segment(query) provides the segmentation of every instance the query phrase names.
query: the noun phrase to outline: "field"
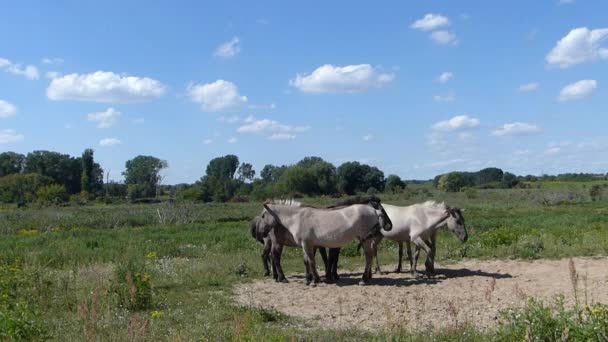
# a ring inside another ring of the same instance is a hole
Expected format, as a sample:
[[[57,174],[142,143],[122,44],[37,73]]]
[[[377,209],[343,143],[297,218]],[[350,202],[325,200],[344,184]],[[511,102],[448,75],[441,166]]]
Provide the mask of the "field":
[[[496,273],[495,263],[550,259],[562,268],[568,268],[565,288],[560,287],[550,296],[537,296],[538,292],[526,291],[510,310],[502,310],[495,323],[483,328],[473,323],[474,317],[452,315],[455,321],[434,326],[384,325],[325,325],[266,306],[254,305],[256,300],[236,302],[235,293],[246,287],[264,290],[260,258],[261,246],[249,236],[247,221],[260,212],[260,203],[197,204],[179,203],[128,205],[99,205],[18,209],[6,207],[0,210],[0,340],[38,339],[69,340],[257,340],[363,339],[444,340],[523,340],[538,337],[541,341],[565,337],[571,340],[605,340],[608,333],[608,311],[592,297],[594,285],[608,287],[606,275],[585,273],[582,265],[591,261],[590,270],[608,268],[606,258],[592,259],[579,257],[604,257],[608,255],[608,203],[604,197],[592,202],[587,184],[544,184],[539,188],[502,190],[478,190],[447,194],[422,187],[399,194],[381,195],[384,202],[402,205],[433,199],[464,208],[470,239],[464,245],[444,231],[438,239],[438,262],[442,268],[474,268]],[[300,249],[286,250],[283,266],[293,281],[288,285],[267,284],[276,291],[306,290],[297,274],[303,270]],[[364,262],[353,243],[343,250],[340,269],[356,278]],[[347,302],[352,291],[368,291],[367,301],[374,301],[375,292],[352,284],[346,279],[343,287],[323,285],[314,290],[333,291]],[[386,269],[394,267],[396,252],[394,244],[383,242],[379,257]],[[318,205],[332,203],[332,198],[304,198],[304,202]],[[425,283],[406,286],[414,303],[419,286],[422,293]],[[486,293],[492,281],[490,276],[483,287],[468,290]],[[501,290],[491,290],[494,302],[503,295]],[[396,316],[388,305],[381,316]],[[378,280],[408,278],[404,275],[391,275]],[[557,294],[563,291],[566,299],[561,305]],[[462,277],[460,288],[468,286],[466,277]],[[575,257],[571,267],[567,258]],[[448,272],[438,278],[450,278]]]

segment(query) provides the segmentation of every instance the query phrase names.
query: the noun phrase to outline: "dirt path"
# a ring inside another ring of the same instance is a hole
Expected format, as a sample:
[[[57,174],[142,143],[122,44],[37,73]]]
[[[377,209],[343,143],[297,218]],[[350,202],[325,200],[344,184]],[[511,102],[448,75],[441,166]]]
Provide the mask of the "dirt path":
[[[289,274],[290,284],[278,284],[270,279],[260,280],[247,284],[239,284],[234,289],[235,300],[240,304],[273,308],[288,315],[302,318],[325,327],[340,328],[356,327],[366,329],[376,329],[398,325],[416,329],[445,327],[468,321],[480,328],[490,327],[496,323],[500,310],[523,305],[528,297],[542,298],[552,302],[555,295],[564,294],[568,303],[573,304],[574,293],[570,275],[568,259],[556,260],[514,261],[480,261],[470,260],[457,264],[437,267],[438,276],[433,279],[414,279],[408,273],[375,275],[371,286],[357,286],[361,273],[343,274],[338,285],[321,284],[315,288],[305,286],[302,274]],[[583,303],[586,293],[589,302],[608,303],[608,258],[574,258],[574,264],[579,277],[578,286],[580,299]],[[394,266],[384,266],[385,270],[394,269]]]

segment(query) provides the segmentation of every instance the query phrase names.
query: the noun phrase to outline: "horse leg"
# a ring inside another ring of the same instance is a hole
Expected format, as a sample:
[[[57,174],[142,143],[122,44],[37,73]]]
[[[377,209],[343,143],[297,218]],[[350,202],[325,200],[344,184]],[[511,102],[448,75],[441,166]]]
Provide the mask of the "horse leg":
[[[414,267],[413,263],[414,264],[411,247],[411,243],[410,241],[406,241],[407,245],[406,244],[406,249],[409,262],[410,268],[410,272],[413,272]]]
[[[362,277],[361,282],[360,280],[359,285],[367,285],[372,278],[372,274],[371,270],[373,261],[373,258],[375,254],[375,249],[371,241],[367,240],[363,244],[365,256],[365,268]]]
[[[436,253],[436,235],[434,232],[433,234],[428,242],[430,247],[430,251],[425,262],[425,268],[427,275],[431,276],[435,274],[434,263],[434,261]]]
[[[329,265],[331,265],[331,275],[333,278],[333,280],[337,282],[340,278],[337,271],[338,267],[338,263],[340,254],[340,248],[333,248],[331,249],[330,250],[330,254],[333,254],[333,262]]]
[[[265,239],[264,242],[264,246],[262,255],[262,259],[264,270],[264,276],[269,276],[270,274],[269,264],[270,260],[270,252],[272,245],[272,243],[270,239]]]
[[[304,259],[307,266],[308,271],[311,276],[311,281],[309,285],[314,288],[320,279],[316,269],[316,265],[314,257],[315,248],[306,243],[302,244],[304,255]]]
[[[335,249],[331,248],[330,247],[328,257],[325,270],[326,283],[331,284],[335,282],[335,280],[333,274],[333,266],[335,262],[336,257]]]
[[[382,237],[380,234],[380,237],[375,239],[374,242],[376,248],[375,259],[376,262],[375,273],[380,274],[381,274],[381,269],[379,264],[378,253],[378,247],[377,249],[378,244],[382,241]]]
[[[274,268],[276,268],[277,278],[275,278],[277,282],[287,283],[288,281],[283,272],[281,264],[281,258],[283,246],[281,245],[273,245],[272,248],[272,253],[274,261]]]
[[[403,249],[403,243],[404,242],[400,241],[398,243],[398,265],[396,269],[393,271],[396,273],[398,273],[402,271],[402,267]]]
[[[416,268],[417,267],[417,263],[420,251],[420,249],[424,249],[427,256],[430,254],[430,248],[426,242],[422,239],[422,238],[418,237],[413,240],[413,241],[416,245],[414,256],[414,261],[413,265],[412,274],[416,277],[420,276],[419,275]]]

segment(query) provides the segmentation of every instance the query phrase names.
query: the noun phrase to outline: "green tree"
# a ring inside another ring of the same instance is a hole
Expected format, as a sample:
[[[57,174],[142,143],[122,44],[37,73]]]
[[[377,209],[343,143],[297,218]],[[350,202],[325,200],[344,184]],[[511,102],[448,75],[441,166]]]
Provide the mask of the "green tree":
[[[475,185],[481,185],[489,183],[497,182],[501,182],[503,175],[503,170],[493,167],[489,167],[491,168],[486,168],[479,171],[475,173]]]
[[[23,171],[24,167],[25,160],[25,156],[21,154],[13,152],[4,152],[0,154],[0,177],[12,174],[20,173]]]
[[[239,167],[239,158],[235,155],[226,155],[226,156],[214,158],[209,163],[206,168],[206,173],[200,180],[201,191],[204,199],[212,199],[217,202],[223,202],[233,197],[238,187],[238,184],[234,177]]]
[[[502,178],[500,183],[502,188],[511,188],[517,185],[519,182],[517,178],[514,174],[507,172],[505,172]]]
[[[69,198],[69,194],[63,185],[52,184],[50,185],[42,186],[36,190],[36,195],[37,201],[47,204],[57,204],[67,202]]]
[[[49,151],[34,151],[27,154],[25,161],[24,173],[35,173],[52,178],[54,183],[65,186],[68,192],[72,194],[80,192],[80,181],[82,170],[80,158],[74,158],[68,155]]]
[[[93,189],[94,180],[93,175],[94,163],[94,159],[93,155],[94,153],[92,149],[85,149],[82,155],[81,160],[82,165],[81,182],[81,191],[89,193],[92,193]]]
[[[252,164],[248,163],[243,163],[239,166],[238,171],[238,179],[243,182],[247,180],[252,181],[255,177],[255,171],[253,168]]]
[[[385,191],[392,193],[395,193],[406,188],[406,183],[397,175],[389,175],[386,180],[385,187]]]
[[[358,192],[365,192],[372,187],[380,191],[384,190],[385,181],[383,172],[377,168],[355,161],[353,162],[346,162],[339,166],[337,170],[338,182],[338,189],[345,194],[352,195]]]
[[[0,178],[0,201],[7,203],[16,203],[21,204],[34,201],[36,197],[36,191],[41,187],[52,183],[53,179],[34,173],[28,173],[26,174],[13,174],[6,176]]]
[[[440,177],[438,184],[438,189],[448,192],[459,192],[462,188],[472,186],[474,182],[471,175],[472,174],[460,172],[451,172]]]
[[[125,183],[129,188],[129,197],[132,199],[147,197],[154,197],[157,193],[156,191],[162,178],[161,179],[160,171],[168,167],[167,162],[158,158],[151,156],[144,156],[140,155],[125,162],[125,171],[122,173],[125,178]]]
[[[268,164],[264,166],[260,173],[260,175],[263,181],[267,183],[273,182],[277,182],[281,176],[283,172],[287,169],[287,166],[276,166]]]

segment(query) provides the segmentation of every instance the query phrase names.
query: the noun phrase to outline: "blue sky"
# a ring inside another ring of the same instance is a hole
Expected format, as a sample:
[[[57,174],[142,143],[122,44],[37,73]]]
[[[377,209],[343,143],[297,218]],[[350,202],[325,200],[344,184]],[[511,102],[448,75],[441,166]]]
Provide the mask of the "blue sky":
[[[266,164],[291,164],[306,156],[317,155],[336,164],[356,159],[408,179],[424,179],[451,170],[474,170],[493,165],[517,173],[608,172],[608,4],[605,0],[465,1],[434,0],[375,2],[337,1],[286,2],[282,1],[203,2],[133,1],[2,1],[0,18],[0,150],[22,152],[43,149],[78,155],[86,148],[94,147],[97,161],[118,181],[126,160],[143,153],[168,160],[165,183],[193,182],[201,176],[210,159],[232,152],[259,170]]]

